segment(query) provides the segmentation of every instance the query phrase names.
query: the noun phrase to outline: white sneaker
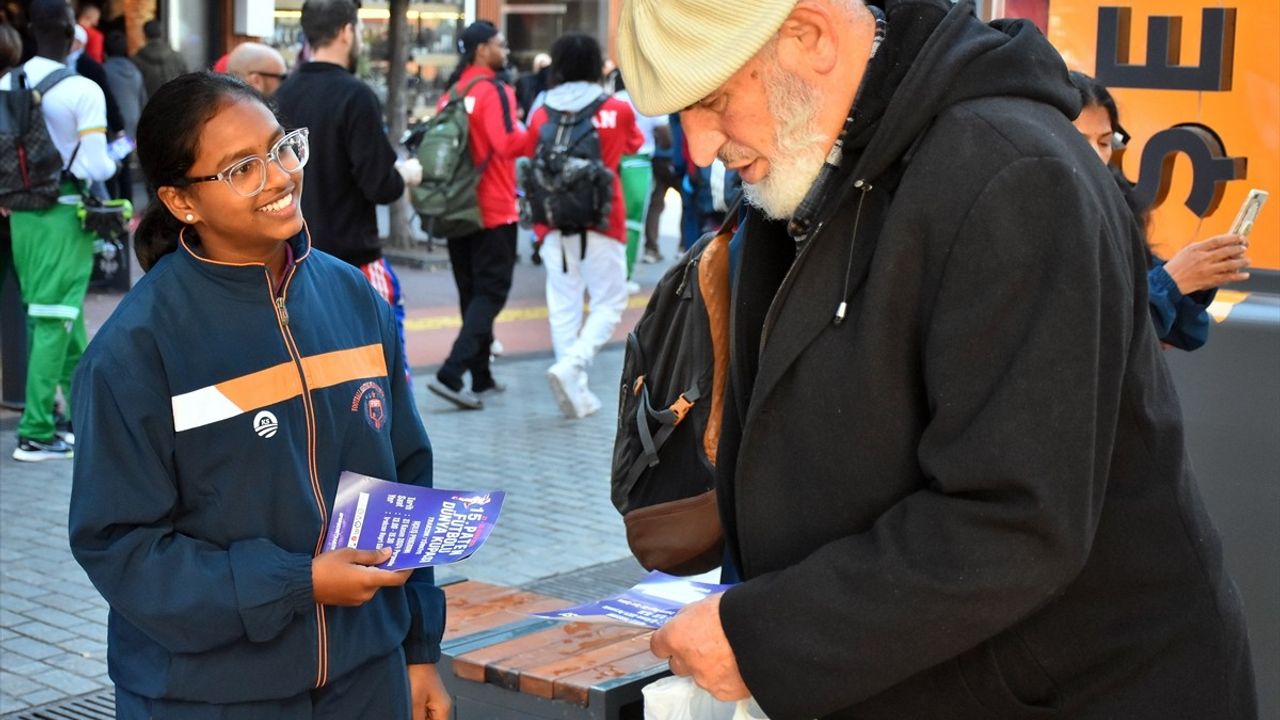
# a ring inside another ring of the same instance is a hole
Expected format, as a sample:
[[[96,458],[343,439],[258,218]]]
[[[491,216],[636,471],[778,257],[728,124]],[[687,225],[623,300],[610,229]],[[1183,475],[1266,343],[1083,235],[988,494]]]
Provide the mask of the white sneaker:
[[[504,353],[504,347],[500,340],[494,337],[490,347],[490,354],[492,358],[501,357]]]
[[[568,418],[573,419],[584,417],[588,414],[588,402],[584,391],[585,379],[585,372],[579,360],[566,357],[552,365],[545,373],[553,395],[561,412]]]
[[[598,396],[597,396],[589,390],[585,390],[585,403],[583,417],[589,416],[599,411],[602,407],[602,403]]]
[[[639,283],[635,281],[627,281],[626,288],[628,295],[635,295],[641,293],[641,287]]]

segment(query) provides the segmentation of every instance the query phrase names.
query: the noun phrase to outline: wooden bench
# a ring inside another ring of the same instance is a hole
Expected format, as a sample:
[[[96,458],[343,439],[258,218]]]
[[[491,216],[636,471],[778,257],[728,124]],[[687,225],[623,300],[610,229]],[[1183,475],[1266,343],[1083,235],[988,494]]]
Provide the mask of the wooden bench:
[[[643,716],[641,687],[669,673],[667,663],[648,652],[651,630],[623,626],[559,622],[530,617],[526,613],[557,609],[575,604],[571,601],[475,581],[465,581],[445,587],[448,615],[440,668],[447,687],[454,697],[456,720],[514,720],[522,718],[547,718],[609,720],[640,720]]]

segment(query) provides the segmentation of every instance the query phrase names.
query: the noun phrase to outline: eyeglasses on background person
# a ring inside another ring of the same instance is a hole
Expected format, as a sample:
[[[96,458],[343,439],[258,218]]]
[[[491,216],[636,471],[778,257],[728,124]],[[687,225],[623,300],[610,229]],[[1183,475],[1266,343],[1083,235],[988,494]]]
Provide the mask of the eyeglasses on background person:
[[[299,128],[284,135],[274,144],[265,157],[258,155],[250,156],[237,161],[215,175],[185,178],[188,184],[194,184],[215,181],[224,181],[238,194],[245,197],[251,197],[260,193],[266,185],[267,177],[267,162],[273,161],[285,172],[291,174],[298,172],[306,165],[309,155],[308,128]]]

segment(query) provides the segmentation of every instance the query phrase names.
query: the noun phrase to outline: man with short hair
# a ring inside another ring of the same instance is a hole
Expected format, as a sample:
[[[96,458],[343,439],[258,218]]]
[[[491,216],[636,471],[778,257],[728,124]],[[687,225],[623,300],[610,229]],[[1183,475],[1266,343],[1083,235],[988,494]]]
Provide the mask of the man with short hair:
[[[404,340],[404,308],[399,279],[384,256],[377,226],[376,205],[392,203],[404,194],[406,185],[421,181],[421,167],[416,159],[399,161],[385,133],[381,107],[372,90],[352,74],[361,49],[357,6],[350,0],[307,0],[302,9],[301,26],[313,51],[312,58],[280,85],[275,97],[285,121],[296,127],[309,127],[311,145],[315,151],[307,169],[307,186],[301,201],[312,245],[359,268],[374,289],[394,308],[402,344]],[[409,375],[407,352],[404,372]]]
[[[237,46],[228,56],[227,69],[228,73],[240,78],[253,87],[265,97],[273,96],[287,76],[285,60],[277,50],[271,46],[255,42],[246,42]]]
[[[1187,460],[1176,393],[1147,312],[1145,247],[1112,178],[1070,123],[1081,104],[1057,51],[1026,21],[981,24],[969,0],[886,0],[883,12],[858,0],[625,0],[618,29],[619,60],[634,102],[646,114],[680,111],[693,160],[704,167],[717,157],[742,175],[750,207],[741,214],[735,239],[730,371],[715,471],[728,565],[744,582],[686,608],[653,636],[652,651],[722,700],[753,696],[769,718],[1047,718],[1152,720],[1256,718],[1254,683],[1243,611]]]
[[[152,19],[144,24],[143,29],[146,42],[131,58],[142,72],[148,97],[152,96],[163,84],[176,77],[187,72],[187,65],[182,56],[172,49],[163,38],[163,29],[160,21]]]
[[[494,320],[505,304],[510,290],[516,257],[517,223],[515,160],[522,152],[526,132],[515,116],[517,108],[514,89],[498,80],[498,72],[506,68],[509,51],[505,37],[491,22],[480,20],[465,28],[461,38],[462,57],[440,106],[456,93],[466,92],[465,106],[469,116],[469,148],[474,166],[483,168],[476,191],[483,229],[471,235],[448,239],[448,252],[458,294],[463,324],[446,360],[427,388],[461,409],[483,409],[483,396],[506,388],[491,375],[490,362]],[[464,387],[464,375],[470,373],[470,389]]]
[[[30,462],[73,457],[74,436],[70,429],[55,427],[54,404],[59,386],[69,407],[72,391],[71,378],[87,343],[82,306],[93,266],[93,234],[82,229],[77,213],[81,182],[105,181],[116,173],[116,164],[107,154],[105,101],[101,89],[91,80],[74,74],[53,84],[41,98],[39,123],[43,121],[69,175],[63,177],[60,201],[43,210],[11,210],[9,219],[14,264],[28,316],[29,352],[24,410],[18,425],[18,444],[13,459]],[[31,33],[36,42],[37,54],[21,66],[28,87],[35,87],[52,73],[68,71],[64,63],[74,36],[72,10],[65,0],[33,0],[29,12]],[[0,89],[14,89],[14,70],[0,78]]]

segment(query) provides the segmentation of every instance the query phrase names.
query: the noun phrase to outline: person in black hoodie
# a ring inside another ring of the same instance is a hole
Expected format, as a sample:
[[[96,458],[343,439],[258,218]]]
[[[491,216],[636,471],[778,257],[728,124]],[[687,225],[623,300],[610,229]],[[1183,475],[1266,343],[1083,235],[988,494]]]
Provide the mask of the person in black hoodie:
[[[307,127],[317,154],[311,165],[309,186],[301,201],[314,245],[356,267],[394,310],[402,344],[404,340],[404,305],[399,280],[390,263],[384,258],[377,226],[376,205],[393,203],[421,179],[421,167],[416,159],[399,160],[387,137],[378,100],[368,85],[352,75],[361,47],[357,5],[349,0],[308,0],[303,5],[300,21],[313,57],[279,86],[274,98],[290,127]],[[406,358],[405,375],[410,374]]]
[[[749,202],[739,230],[731,328],[730,380],[717,459],[717,492],[729,560],[744,582],[687,608],[653,636],[652,650],[722,700],[753,695],[768,717],[888,719],[1069,718],[1074,720],[1256,717],[1256,693],[1242,608],[1186,457],[1178,400],[1148,314],[1144,243],[1115,183],[1071,123],[1081,104],[1058,54],[1029,22],[980,23],[970,0],[887,0],[883,14],[857,0],[629,1],[618,28],[619,61],[634,101],[645,114],[681,111],[694,161],[705,166],[717,155],[744,177]]]

